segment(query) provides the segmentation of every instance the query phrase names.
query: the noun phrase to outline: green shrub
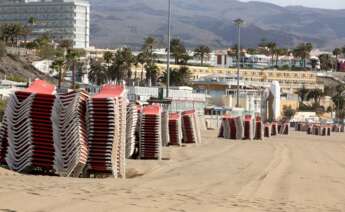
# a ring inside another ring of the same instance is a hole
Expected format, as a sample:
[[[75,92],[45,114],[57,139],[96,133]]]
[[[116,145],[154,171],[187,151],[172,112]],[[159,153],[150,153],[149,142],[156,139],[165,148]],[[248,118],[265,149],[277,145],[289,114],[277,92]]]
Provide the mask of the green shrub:
[[[0,58],[3,57],[5,57],[7,55],[6,46],[4,42],[0,41]]]
[[[24,77],[17,75],[9,75],[11,76],[7,76],[7,80],[13,81],[16,82],[27,82],[28,80]]]
[[[0,99],[0,121],[2,121],[6,108],[7,104],[7,100],[4,100]]]

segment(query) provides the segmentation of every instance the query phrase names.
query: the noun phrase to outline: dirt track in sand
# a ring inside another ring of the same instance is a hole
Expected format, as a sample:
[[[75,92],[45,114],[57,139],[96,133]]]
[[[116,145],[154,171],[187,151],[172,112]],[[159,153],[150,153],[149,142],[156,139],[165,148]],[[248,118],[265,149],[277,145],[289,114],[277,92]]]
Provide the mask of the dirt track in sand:
[[[165,211],[222,211],[226,212],[231,211],[251,212],[256,211],[268,212],[293,211],[323,212],[328,211],[345,211],[345,134],[335,134],[331,137],[322,137],[308,136],[303,133],[292,132],[292,135],[272,138],[262,142],[229,141],[216,138],[216,131],[203,132],[204,138],[204,144],[187,146],[182,148],[172,147],[164,149],[164,157],[171,160],[155,161],[128,161],[128,173],[137,177],[125,180],[105,179],[77,179],[19,175],[0,168],[0,211],[130,211]]]

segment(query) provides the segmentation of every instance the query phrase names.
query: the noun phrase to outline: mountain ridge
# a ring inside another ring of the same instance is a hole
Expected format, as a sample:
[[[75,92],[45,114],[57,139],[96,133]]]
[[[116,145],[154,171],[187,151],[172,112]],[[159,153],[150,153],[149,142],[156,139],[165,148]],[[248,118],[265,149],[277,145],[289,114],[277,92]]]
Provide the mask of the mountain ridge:
[[[240,17],[247,22],[242,30],[242,39],[244,47],[254,47],[263,39],[277,42],[282,47],[292,47],[301,42],[311,42],[320,48],[333,48],[340,45],[345,44],[345,20],[345,10],[331,10],[294,6],[282,7],[273,4],[260,2],[242,2],[235,0],[174,0],[173,8],[172,29],[173,37],[181,38],[189,48],[203,43],[213,48],[226,48],[236,43],[236,29],[232,22],[236,18]],[[144,38],[150,35],[158,37],[162,43],[166,43],[167,21],[167,1],[157,0],[91,0],[91,45],[103,48],[109,47],[114,48],[124,46],[129,46],[135,48],[140,48]]]

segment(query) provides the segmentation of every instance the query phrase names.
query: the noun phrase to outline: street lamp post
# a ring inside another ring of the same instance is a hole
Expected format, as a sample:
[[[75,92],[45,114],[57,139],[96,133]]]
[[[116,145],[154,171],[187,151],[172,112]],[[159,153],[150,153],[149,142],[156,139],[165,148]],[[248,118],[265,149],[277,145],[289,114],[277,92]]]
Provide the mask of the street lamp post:
[[[171,0],[168,0],[169,5],[168,6],[168,41],[167,58],[167,74],[166,95],[167,99],[169,97],[170,79],[170,58],[171,50],[170,52],[171,30]]]
[[[238,32],[238,36],[237,53],[237,100],[236,107],[239,107],[239,101],[240,83],[240,61],[241,57],[240,46],[241,45],[240,42],[241,41],[240,36],[240,29],[244,22],[242,19],[237,19],[233,21],[235,22],[233,23],[237,26]]]

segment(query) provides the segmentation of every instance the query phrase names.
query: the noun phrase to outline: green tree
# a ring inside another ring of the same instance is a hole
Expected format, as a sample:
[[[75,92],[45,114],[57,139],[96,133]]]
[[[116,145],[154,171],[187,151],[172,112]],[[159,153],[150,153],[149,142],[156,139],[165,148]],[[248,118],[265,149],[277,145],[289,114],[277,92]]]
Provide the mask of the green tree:
[[[107,82],[108,80],[108,75],[107,71],[102,64],[98,61],[92,60],[90,66],[90,70],[88,74],[88,78],[92,83],[97,85],[101,85]]]
[[[303,63],[303,68],[306,68],[306,58],[307,60],[310,56],[310,52],[312,51],[313,47],[314,46],[310,43],[300,43],[293,51],[293,55],[296,57],[301,58],[301,59]]]
[[[126,79],[128,84],[130,84],[132,76],[132,65],[134,64],[135,60],[135,59],[130,48],[124,48],[117,51],[114,56],[113,63],[110,68],[109,71],[110,76],[111,80],[114,80],[121,81]]]
[[[308,100],[312,99],[315,101],[313,102],[319,105],[320,101],[320,99],[323,95],[324,97],[324,94],[322,90],[320,89],[312,89],[314,90],[310,90],[307,96]]]
[[[103,55],[103,57],[104,61],[108,64],[110,64],[112,60],[114,55],[113,54],[112,52],[106,51]]]
[[[171,41],[171,45],[170,49],[173,57],[174,57],[175,61],[175,64],[181,64],[186,62],[187,61],[188,61],[187,51],[184,45],[180,39],[172,39]]]
[[[140,82],[143,82],[144,74],[144,70],[146,62],[149,61],[149,60],[146,54],[142,52],[138,54],[136,58],[136,63],[141,65],[142,69],[141,70]],[[136,75],[135,78],[137,77]]]
[[[203,66],[204,60],[204,59],[208,57],[211,51],[209,47],[204,45],[202,45],[200,46],[195,49],[194,50],[194,56],[200,59],[201,62],[200,65]]]
[[[10,44],[13,46],[17,44],[18,43],[18,39],[21,34],[23,30],[23,25],[19,23],[8,23],[0,26],[1,36],[1,38],[5,43]]]
[[[64,39],[66,40],[61,40],[59,43],[59,47],[65,49],[67,51],[68,49],[72,49],[73,47],[73,42],[72,40]],[[48,39],[49,41],[49,38]]]
[[[292,109],[292,108],[291,106],[287,107],[285,106],[283,110],[284,118],[285,116],[288,120],[292,120],[290,119],[296,114],[296,110]]]
[[[326,54],[321,54],[319,57],[320,62],[321,70],[331,70],[333,69],[334,59],[330,56],[332,55]]]
[[[299,97],[301,102],[304,102],[306,100],[308,93],[308,91],[305,87],[304,85],[302,88],[297,91],[297,93]]]
[[[0,41],[0,58],[5,57],[7,55],[6,46],[4,42],[2,41]]]
[[[187,86],[191,85],[191,80],[192,76],[191,72],[187,66],[181,66],[180,68],[176,69],[171,69],[170,72],[170,81],[171,85],[176,86]],[[164,73],[163,82],[166,83],[167,79],[167,74],[166,72]]]
[[[266,46],[268,50],[268,53],[271,57],[271,62],[273,68],[274,64],[273,66],[274,62],[274,56],[276,55],[277,45],[275,42],[269,42],[265,44],[267,45]]]
[[[333,51],[333,55],[336,57],[335,62],[336,71],[338,71],[338,58],[342,53],[342,49],[338,48],[335,48]]]
[[[81,57],[85,56],[86,53],[85,50],[81,49],[68,49],[66,55],[67,63],[70,69],[72,66],[72,89],[75,89],[76,73],[78,69],[78,64],[80,64],[79,61]]]
[[[152,86],[156,86],[156,83],[158,79],[159,73],[159,68],[156,64],[152,63],[152,64],[149,63],[145,65],[146,75],[146,77],[147,85]]]
[[[51,66],[51,68],[58,72],[58,89],[61,89],[61,86],[62,84],[65,71],[65,59],[63,57],[59,56],[60,57],[56,57]]]
[[[279,58],[280,56],[284,56],[288,54],[288,50],[284,48],[277,48],[275,49],[276,61],[275,59],[276,63],[276,68],[278,68],[278,64]]]

